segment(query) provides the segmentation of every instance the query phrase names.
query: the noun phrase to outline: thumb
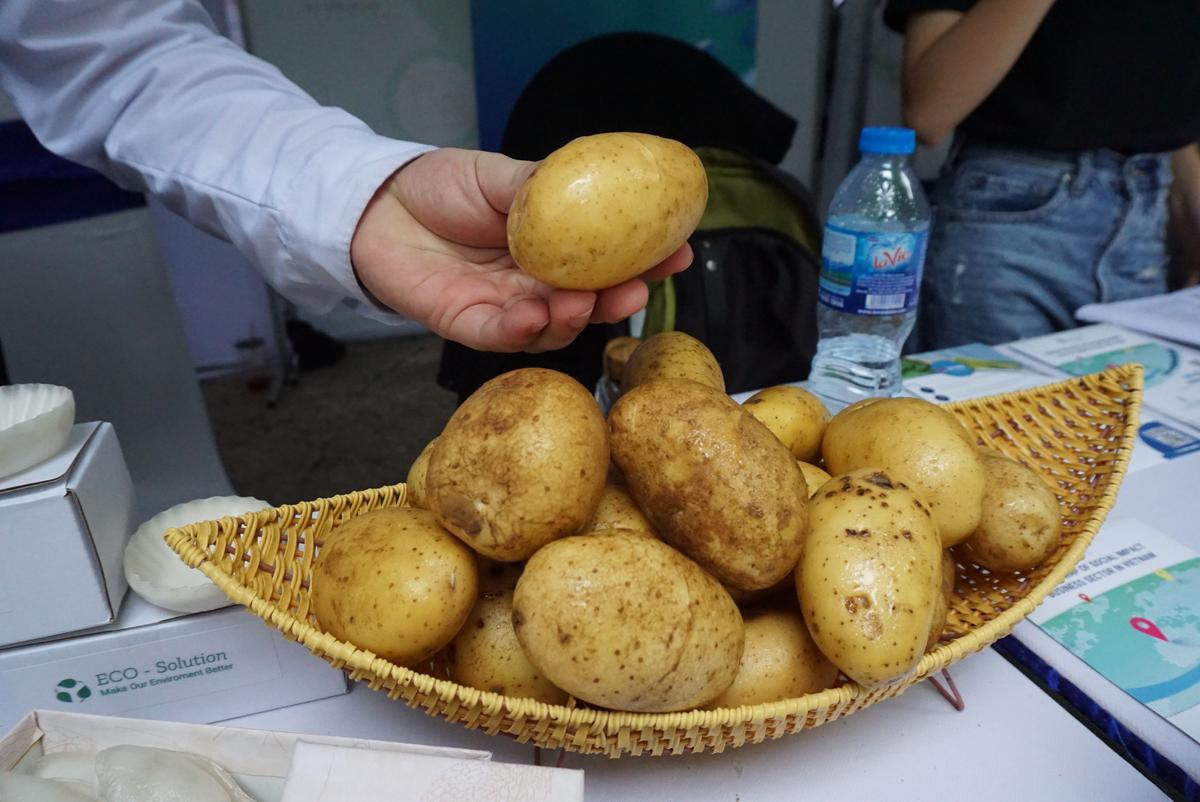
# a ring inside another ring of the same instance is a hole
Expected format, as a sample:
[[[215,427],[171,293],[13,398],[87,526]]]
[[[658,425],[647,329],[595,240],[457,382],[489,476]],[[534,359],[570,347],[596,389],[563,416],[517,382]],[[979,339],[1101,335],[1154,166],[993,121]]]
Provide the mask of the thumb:
[[[482,195],[490,206],[496,211],[502,214],[507,214],[517,191],[534,171],[539,163],[512,159],[499,153],[479,152],[476,159],[476,179]]]

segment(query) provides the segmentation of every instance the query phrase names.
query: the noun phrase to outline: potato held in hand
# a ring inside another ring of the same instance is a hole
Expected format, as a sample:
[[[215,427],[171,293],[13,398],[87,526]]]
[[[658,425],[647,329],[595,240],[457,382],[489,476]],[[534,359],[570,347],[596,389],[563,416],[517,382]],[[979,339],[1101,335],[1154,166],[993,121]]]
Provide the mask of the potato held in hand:
[[[834,475],[869,466],[883,468],[905,483],[929,509],[945,548],[955,545],[968,537],[978,525],[981,516],[984,487],[983,467],[973,439],[952,413],[934,404],[915,398],[887,398],[854,405],[836,415],[826,430],[822,445],[826,469]]]
[[[528,657],[556,686],[592,704],[626,711],[659,712],[689,709],[707,702],[729,687],[737,671],[745,637],[740,612],[723,588],[696,564],[662,542],[635,533],[594,533],[559,540],[541,549],[529,560],[514,593],[513,622],[518,639]]]
[[[799,559],[807,527],[808,492],[800,467],[791,454],[767,428],[724,393],[692,381],[671,379],[648,382],[623,395],[612,408],[609,419],[613,458],[622,471],[632,495],[661,538],[697,562],[724,584],[744,590],[766,589],[785,577]]]
[[[1060,534],[1059,508],[1054,494],[1041,478],[1030,469],[1000,454],[981,452],[987,483],[984,494],[982,518],[978,527],[961,547],[961,556],[993,571],[1019,571],[1034,568],[1049,556],[1059,544]]]
[[[550,154],[517,192],[508,215],[507,229],[509,248],[520,269],[551,286],[566,289],[599,290],[630,280],[667,258],[684,243],[699,222],[707,202],[707,177],[702,163],[693,151],[677,141],[639,133],[608,133],[578,138]]]
[[[313,567],[311,605],[321,627],[332,635],[401,665],[411,665],[427,658],[452,640],[474,605],[479,585],[474,554],[439,525],[428,511],[412,508],[384,508],[352,518],[329,533]]]
[[[916,505],[916,497],[887,471],[869,468],[834,477],[811,502],[811,526],[802,558],[796,570],[797,592],[808,628],[821,651],[848,676],[868,688],[896,682],[910,673],[926,650],[941,589],[942,550],[938,534],[928,515]]]
[[[593,397],[579,383],[564,374],[540,368],[526,368],[507,373],[485,383],[453,414],[431,453],[425,484],[428,505],[440,523],[478,552],[499,561],[521,561],[551,540],[577,532],[593,515],[604,489],[609,462],[608,434],[604,419]]]

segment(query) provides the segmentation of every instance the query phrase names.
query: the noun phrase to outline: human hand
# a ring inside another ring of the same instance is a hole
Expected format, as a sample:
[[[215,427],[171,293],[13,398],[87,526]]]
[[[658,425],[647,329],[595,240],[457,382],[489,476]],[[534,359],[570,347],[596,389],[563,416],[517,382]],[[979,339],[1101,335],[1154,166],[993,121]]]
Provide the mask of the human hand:
[[[689,266],[693,255],[687,244],[641,277],[598,292],[558,290],[532,278],[517,267],[507,247],[506,217],[514,195],[535,166],[533,162],[515,161],[499,154],[457,149],[443,149],[424,154],[398,171],[377,192],[362,215],[351,243],[351,260],[359,280],[381,303],[423,324],[441,336],[480,350],[538,352],[566,347],[589,322],[618,322],[644,307],[649,296],[644,279],[662,278]]]

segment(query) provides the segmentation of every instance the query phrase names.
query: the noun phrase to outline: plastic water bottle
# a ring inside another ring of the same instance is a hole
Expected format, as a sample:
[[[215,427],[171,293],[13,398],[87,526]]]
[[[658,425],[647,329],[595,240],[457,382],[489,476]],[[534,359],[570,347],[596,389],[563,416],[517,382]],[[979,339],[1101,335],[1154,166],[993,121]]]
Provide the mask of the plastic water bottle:
[[[915,148],[915,133],[907,128],[866,127],[858,140],[862,158],[840,185],[832,200],[824,233],[817,316],[819,339],[808,385],[834,411],[863,398],[893,395],[900,387],[900,350],[913,328],[930,221],[930,209],[919,182],[907,161]]]

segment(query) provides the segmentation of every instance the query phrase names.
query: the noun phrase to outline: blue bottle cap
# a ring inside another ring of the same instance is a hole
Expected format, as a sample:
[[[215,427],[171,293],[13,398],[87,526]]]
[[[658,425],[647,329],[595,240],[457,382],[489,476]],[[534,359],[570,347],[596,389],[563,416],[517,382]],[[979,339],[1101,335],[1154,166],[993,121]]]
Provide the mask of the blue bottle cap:
[[[913,154],[916,145],[915,133],[912,129],[901,127],[863,127],[859,141],[859,150],[865,153],[888,154]]]

